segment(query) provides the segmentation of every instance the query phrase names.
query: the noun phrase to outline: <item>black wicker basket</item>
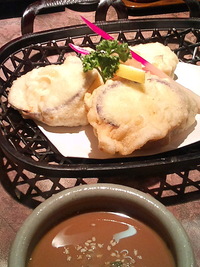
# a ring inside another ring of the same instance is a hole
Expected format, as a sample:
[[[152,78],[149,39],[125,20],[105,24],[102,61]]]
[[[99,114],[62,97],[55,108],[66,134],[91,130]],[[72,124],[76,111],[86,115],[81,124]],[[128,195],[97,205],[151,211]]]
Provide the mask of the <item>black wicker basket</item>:
[[[41,180],[49,179],[53,181],[54,185],[54,189],[58,186],[60,191],[67,186],[55,183],[55,179],[66,178],[79,178],[97,177],[104,182],[105,176],[108,182],[110,178],[127,175],[132,177],[150,175],[170,173],[198,168],[200,160],[200,141],[185,147],[171,151],[151,156],[118,158],[110,159],[98,159],[67,157],[62,156],[43,134],[32,120],[24,120],[18,112],[9,106],[7,98],[7,90],[12,84],[13,80],[30,70],[38,66],[43,66],[54,63],[59,64],[63,62],[67,53],[72,52],[68,44],[72,42],[84,47],[89,45],[93,48],[99,42],[100,38],[95,34],[85,25],[76,25],[42,32],[25,34],[21,37],[12,41],[4,46],[0,50],[0,125],[0,146],[6,158],[2,160],[2,175],[6,168],[8,173],[17,169],[12,182],[12,187],[16,188],[15,182],[20,184],[18,177],[23,177],[23,183],[28,183],[31,189],[37,188],[35,183]],[[96,12],[96,23],[104,30],[122,42],[126,42],[131,45],[158,41],[168,46],[175,51],[181,61],[193,64],[200,65],[200,19],[192,17],[187,19],[183,18],[149,19],[128,19],[128,12],[126,7],[119,1],[104,1],[104,5],[102,5],[103,0]],[[113,4],[113,2],[119,18],[117,21],[103,21],[109,5]],[[37,12],[33,7],[31,15],[32,16],[31,23],[27,27],[27,21],[30,21],[30,17],[23,17],[22,24],[22,29],[26,32],[33,28],[33,24],[34,18]],[[51,189],[51,193],[47,190],[47,194],[40,192],[36,192],[36,195],[41,195],[45,198],[56,191]],[[197,186],[199,191],[199,181]],[[62,1],[63,5],[67,3]]]

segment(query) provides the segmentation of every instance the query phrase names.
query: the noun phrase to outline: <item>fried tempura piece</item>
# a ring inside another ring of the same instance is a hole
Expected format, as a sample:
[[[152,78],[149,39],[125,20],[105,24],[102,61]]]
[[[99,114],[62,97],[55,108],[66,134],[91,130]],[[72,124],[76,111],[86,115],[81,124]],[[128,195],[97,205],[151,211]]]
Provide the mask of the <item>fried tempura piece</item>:
[[[30,118],[35,119],[51,126],[76,126],[89,124],[88,123],[84,101],[85,93],[93,89],[93,85],[98,86],[100,81],[96,70],[85,73],[83,72],[81,60],[75,56],[68,56],[62,65],[51,65],[34,69],[21,77],[14,81],[9,93],[8,100],[13,107],[21,112],[24,118]]]
[[[95,90],[92,94],[86,93],[85,100],[88,110],[88,121],[94,127],[94,132],[98,139],[100,149],[110,154],[118,153],[122,155],[128,155],[136,150],[141,148],[150,141],[160,140],[176,132],[176,134],[189,128],[195,121],[195,116],[198,111],[198,105],[196,99],[185,90],[182,90],[181,86],[170,79],[161,79],[156,76],[147,75],[145,83],[143,84],[136,83],[126,80],[109,81]]]
[[[177,56],[169,47],[157,42],[153,43],[149,43],[132,46],[129,48],[140,55],[152,64],[156,66],[157,68],[161,70],[169,76],[173,78],[174,76],[174,72],[179,61]]]

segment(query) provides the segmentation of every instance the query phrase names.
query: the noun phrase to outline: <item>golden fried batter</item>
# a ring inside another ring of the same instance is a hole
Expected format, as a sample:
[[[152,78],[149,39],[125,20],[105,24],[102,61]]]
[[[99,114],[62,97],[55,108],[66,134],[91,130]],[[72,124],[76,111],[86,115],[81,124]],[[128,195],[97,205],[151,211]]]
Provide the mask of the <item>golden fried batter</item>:
[[[93,87],[94,81],[98,87],[99,77],[96,71],[90,71],[86,73],[83,72],[81,60],[75,56],[68,56],[64,63],[61,65],[51,65],[34,69],[21,77],[14,81],[9,93],[8,99],[10,104],[21,112],[24,118],[30,118],[35,119],[51,126],[76,126],[89,124],[88,123],[84,101],[84,94]]]
[[[139,45],[131,46],[130,49],[142,56],[144,58],[151,63],[168,75],[173,78],[174,76],[174,72],[179,61],[177,56],[169,47],[157,42],[154,43],[140,44]]]
[[[122,155],[128,155],[136,150],[141,148],[148,142],[162,139],[176,131],[176,133],[181,132],[189,128],[195,121],[195,116],[198,111],[198,105],[195,99],[187,93],[187,90],[183,90],[178,84],[167,79],[159,79],[159,77],[147,75],[146,80],[144,84],[140,84],[125,80],[109,81],[95,90],[92,94],[86,93],[85,100],[88,110],[88,121],[93,126],[95,135],[97,136],[99,144],[99,148],[105,152],[112,154],[118,153]]]

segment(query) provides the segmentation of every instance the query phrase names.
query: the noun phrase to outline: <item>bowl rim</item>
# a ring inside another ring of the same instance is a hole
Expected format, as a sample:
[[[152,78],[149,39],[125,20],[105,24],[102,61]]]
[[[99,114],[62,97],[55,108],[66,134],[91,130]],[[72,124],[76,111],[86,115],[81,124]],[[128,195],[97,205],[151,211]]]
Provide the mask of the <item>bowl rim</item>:
[[[177,256],[177,267],[195,267],[195,260],[193,250],[186,232],[182,225],[174,215],[160,202],[150,195],[137,189],[118,184],[100,183],[95,184],[80,185],[72,188],[66,189],[52,196],[36,207],[26,219],[18,231],[12,244],[8,259],[8,267],[26,267],[24,258],[26,254],[27,248],[32,236],[34,236],[34,233],[40,226],[44,222],[46,217],[53,215],[56,210],[67,205],[68,202],[72,202],[89,194],[89,197],[104,196],[110,197],[115,196],[123,197],[141,207],[145,207],[146,210],[151,210],[151,214],[159,219],[169,234],[175,241],[175,248]],[[34,224],[34,227],[29,227]]]

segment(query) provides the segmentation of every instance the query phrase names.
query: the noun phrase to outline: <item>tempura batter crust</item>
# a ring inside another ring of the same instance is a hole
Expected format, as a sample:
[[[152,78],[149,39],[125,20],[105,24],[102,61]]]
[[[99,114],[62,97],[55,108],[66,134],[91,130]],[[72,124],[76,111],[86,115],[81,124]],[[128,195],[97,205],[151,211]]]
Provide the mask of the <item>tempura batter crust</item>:
[[[100,82],[99,77],[96,71],[90,71],[86,73],[83,72],[82,63],[78,57],[74,56],[68,56],[62,65],[51,65],[34,69],[21,77],[14,81],[9,93],[8,99],[10,104],[21,112],[24,118],[32,118],[51,126],[76,126],[89,124],[88,123],[84,100],[84,96],[87,91],[91,91],[94,83],[98,86]]]
[[[145,84],[140,84],[125,80],[109,81],[95,90],[92,94],[86,94],[85,100],[88,110],[88,121],[94,127],[94,132],[98,139],[100,149],[110,154],[114,154],[118,153],[122,155],[128,155],[136,150],[141,148],[150,141],[154,141],[162,139],[170,135],[176,131],[176,134],[189,128],[195,121],[195,116],[198,111],[198,107],[196,101],[180,88],[178,84],[170,82],[170,79],[160,79],[155,76],[147,75]]]
[[[177,56],[169,47],[162,44],[158,42],[154,42],[156,43],[151,43],[141,44],[129,47],[133,50],[133,51],[140,55],[152,64],[172,78],[174,77],[174,72],[179,61],[178,57]]]

